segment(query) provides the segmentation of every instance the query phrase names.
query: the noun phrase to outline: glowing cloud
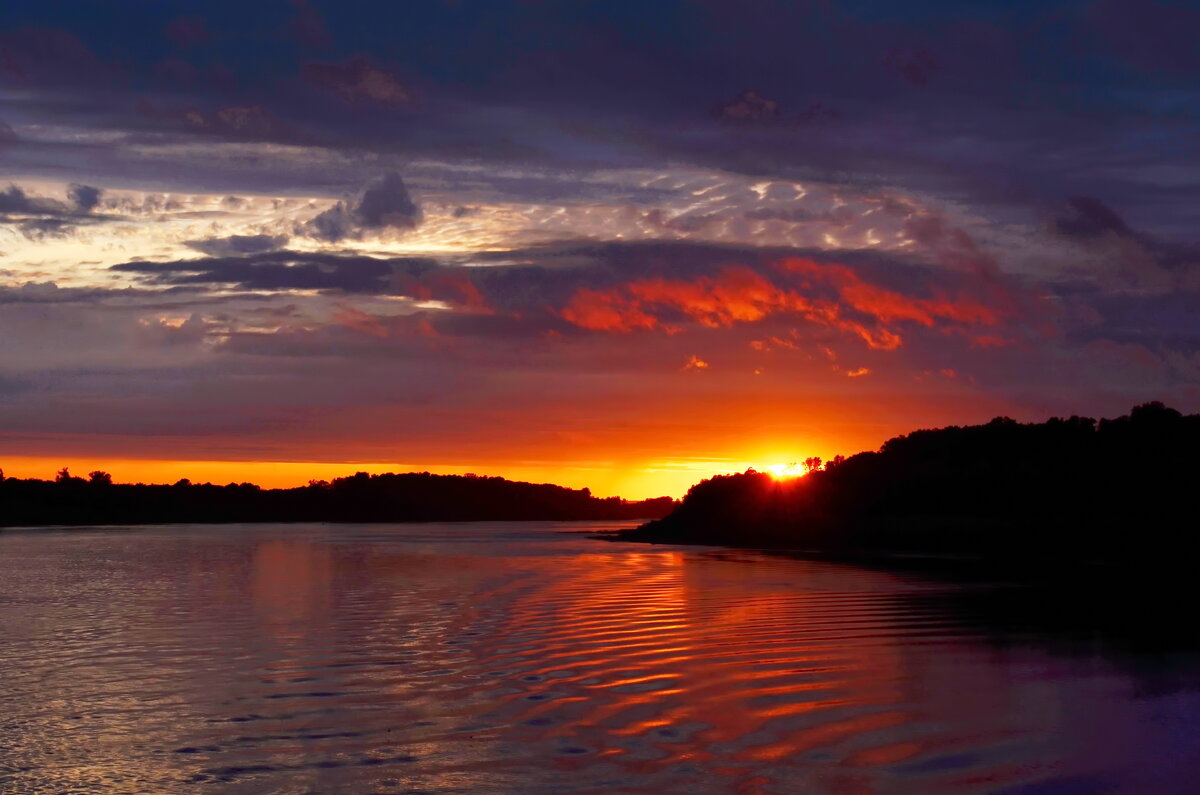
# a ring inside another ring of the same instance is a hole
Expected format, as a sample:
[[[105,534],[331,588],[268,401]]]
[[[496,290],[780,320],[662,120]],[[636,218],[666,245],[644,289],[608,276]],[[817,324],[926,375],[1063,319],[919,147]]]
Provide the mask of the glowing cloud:
[[[579,289],[559,313],[562,318],[579,327],[596,331],[626,333],[641,330],[678,331],[677,323],[683,319],[712,329],[759,321],[773,315],[791,315],[803,321],[856,335],[872,349],[893,350],[904,342],[895,325],[910,323],[925,327],[946,326],[996,326],[1004,320],[1005,312],[971,297],[951,297],[936,287],[931,298],[912,297],[868,282],[844,264],[820,264],[810,259],[790,258],[777,262],[770,275],[785,283],[781,284],[746,266],[728,266],[714,276],[701,276],[690,280],[658,278],[636,280],[608,290]],[[766,343],[758,342],[756,347],[764,350]]]

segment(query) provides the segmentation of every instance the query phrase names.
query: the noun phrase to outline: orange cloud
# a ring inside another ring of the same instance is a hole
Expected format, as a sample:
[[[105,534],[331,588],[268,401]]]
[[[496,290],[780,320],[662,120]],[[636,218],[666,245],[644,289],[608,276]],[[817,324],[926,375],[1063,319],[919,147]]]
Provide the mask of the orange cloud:
[[[395,274],[392,279],[392,286],[397,292],[422,301],[437,300],[482,313],[490,313],[487,301],[472,280],[463,274],[443,271],[435,271],[422,276],[416,276],[405,274]]]
[[[626,332],[642,329],[653,329],[659,326],[659,320],[636,306],[636,300],[623,295],[616,291],[605,292],[583,288],[579,290],[560,313],[565,320],[583,328],[606,331]]]
[[[927,327],[933,327],[939,319],[969,325],[996,325],[1003,317],[998,309],[966,297],[950,298],[941,290],[934,290],[935,297],[930,299],[914,298],[868,283],[848,267],[835,264],[820,264],[810,259],[790,258],[779,262],[778,267],[785,271],[798,274],[836,289],[844,304],[857,311],[874,317],[881,322],[911,321]]]
[[[383,322],[379,317],[346,305],[341,305],[333,315],[333,320],[345,327],[379,339],[387,339],[391,333],[391,327]]]
[[[785,277],[800,278],[799,288],[778,285],[747,266],[729,266],[714,276],[701,276],[691,280],[658,278],[637,280],[608,290],[580,289],[559,314],[567,321],[590,330],[626,333],[639,330],[670,330],[662,316],[676,312],[701,325],[714,328],[758,321],[775,314],[792,313],[810,322],[856,335],[874,349],[893,350],[903,343],[902,337],[888,325],[907,322],[926,327],[946,324],[994,326],[1002,321],[1002,311],[967,297],[952,298],[939,290],[930,298],[913,298],[868,282],[846,266],[834,264],[823,265],[809,259],[791,258],[777,262],[776,271]],[[866,317],[866,324],[852,316]]]
[[[424,312],[405,315],[378,315],[369,313],[342,303],[332,314],[332,321],[343,327],[382,340],[407,334],[414,334],[426,337],[435,337],[439,336],[437,331]]]

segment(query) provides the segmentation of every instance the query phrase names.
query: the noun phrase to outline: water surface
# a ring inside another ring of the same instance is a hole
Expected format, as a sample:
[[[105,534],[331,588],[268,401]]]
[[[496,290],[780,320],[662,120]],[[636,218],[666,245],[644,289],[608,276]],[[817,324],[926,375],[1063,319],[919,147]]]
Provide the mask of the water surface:
[[[527,524],[198,526],[0,533],[0,791],[535,793],[539,792],[770,793],[1160,793],[1193,792],[1200,777],[1200,663],[1185,653],[1120,652],[1095,639],[1066,643],[1033,631],[994,628],[963,613],[953,597],[965,588],[923,578],[749,552],[611,543],[586,536],[604,524]]]

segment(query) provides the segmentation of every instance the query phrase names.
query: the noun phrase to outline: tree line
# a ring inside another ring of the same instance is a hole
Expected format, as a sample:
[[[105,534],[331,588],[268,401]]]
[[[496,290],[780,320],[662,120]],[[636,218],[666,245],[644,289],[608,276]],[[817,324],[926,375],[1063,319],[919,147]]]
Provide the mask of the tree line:
[[[844,556],[901,555],[959,555],[1018,565],[1133,561],[1191,549],[1196,536],[1197,508],[1194,495],[1200,473],[1200,415],[1186,415],[1157,402],[1137,406],[1127,415],[1098,421],[1089,417],[1053,418],[1041,423],[1020,423],[1003,416],[982,425],[921,430],[888,440],[879,450],[826,461],[806,460],[807,475],[784,481],[755,471],[711,478],[694,486],[671,515],[622,534],[625,539],[789,548]]]
[[[330,481],[310,481],[308,485],[289,489],[264,489],[251,483],[195,484],[185,478],[171,485],[117,484],[108,472],[92,471],[86,478],[74,476],[64,467],[53,481],[0,477],[0,526],[91,525],[181,523],[276,522],[379,522],[521,520],[618,520],[663,517],[676,503],[670,496],[639,501],[595,497],[587,490],[472,475],[436,475],[427,472],[371,475],[363,472]]]

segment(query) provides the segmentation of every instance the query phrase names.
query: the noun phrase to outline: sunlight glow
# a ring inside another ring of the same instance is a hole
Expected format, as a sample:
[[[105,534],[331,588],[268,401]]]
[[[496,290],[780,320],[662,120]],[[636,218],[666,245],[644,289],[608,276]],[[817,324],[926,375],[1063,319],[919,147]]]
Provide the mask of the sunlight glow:
[[[796,462],[780,463],[766,466],[765,469],[770,475],[776,479],[788,479],[802,476],[806,473],[802,465]]]

